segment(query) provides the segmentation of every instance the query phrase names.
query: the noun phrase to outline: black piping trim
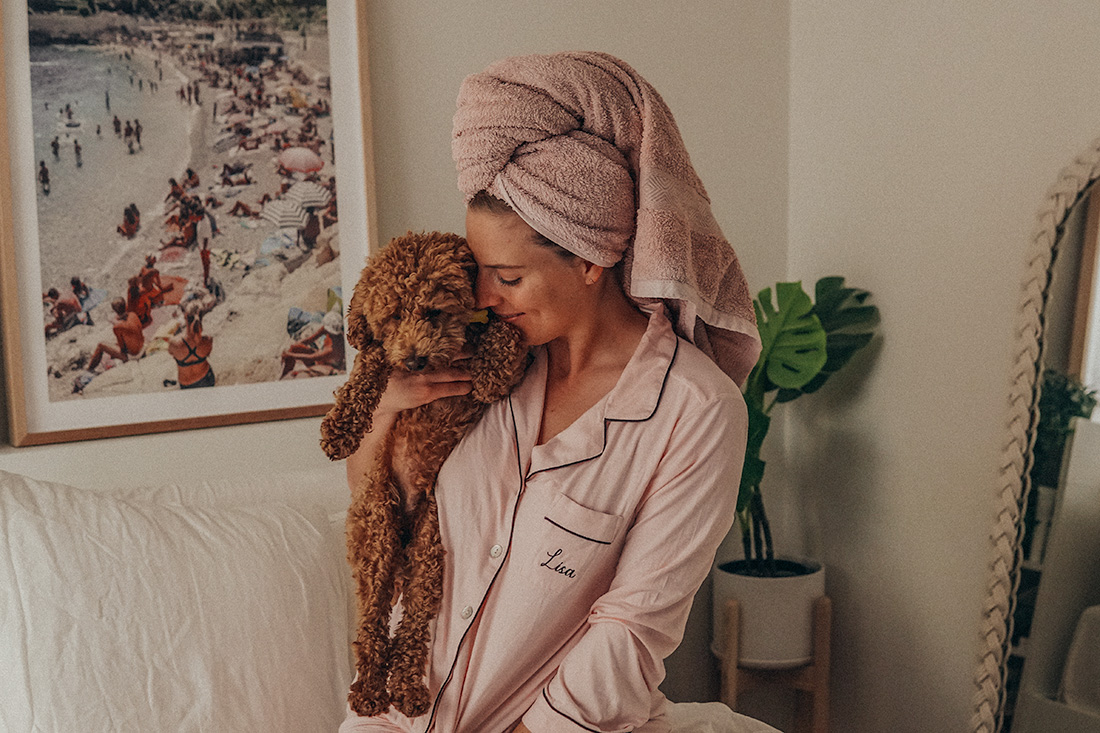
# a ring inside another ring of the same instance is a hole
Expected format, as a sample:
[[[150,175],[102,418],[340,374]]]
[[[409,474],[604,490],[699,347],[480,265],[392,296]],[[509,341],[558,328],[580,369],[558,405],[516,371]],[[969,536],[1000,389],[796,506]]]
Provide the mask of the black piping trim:
[[[599,730],[586,726],[560,710],[553,705],[549,698],[545,688],[543,688],[542,693],[543,698],[550,709],[569,720],[577,726],[587,731],[591,731],[593,733],[600,733]]]
[[[447,676],[441,685],[431,709],[431,715],[425,729],[425,733],[432,731],[438,709],[439,701],[453,677],[459,654],[473,625],[473,621],[480,615],[492,587],[499,576],[510,553],[515,530],[515,523],[520,499],[525,489],[522,468],[522,460],[519,454],[518,432],[511,397],[509,395],[508,400],[512,419],[514,443],[517,456],[517,474],[520,478],[520,486],[513,511],[513,515],[507,550],[502,558],[497,570],[490,582],[476,611],[473,616],[456,649],[456,653]]]
[[[546,516],[544,516],[544,519],[560,529],[579,538],[603,545],[611,545],[610,541],[604,541],[589,537],[570,530]]]
[[[679,338],[675,336],[675,348],[663,378],[658,398],[650,414],[642,418],[636,419],[614,418],[604,418],[603,446],[599,452],[592,456],[568,463],[555,466],[548,466],[532,473],[527,476],[528,480],[533,476],[546,471],[578,465],[601,457],[606,448],[608,423],[612,422],[633,423],[647,421],[653,417],[661,403],[671,370],[678,354],[679,346]]]

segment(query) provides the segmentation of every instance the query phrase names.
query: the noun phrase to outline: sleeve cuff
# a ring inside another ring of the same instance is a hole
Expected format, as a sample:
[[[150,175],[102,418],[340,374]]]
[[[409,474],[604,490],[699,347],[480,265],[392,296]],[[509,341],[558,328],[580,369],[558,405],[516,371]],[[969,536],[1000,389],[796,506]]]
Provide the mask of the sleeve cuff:
[[[522,719],[523,724],[533,733],[603,733],[602,729],[587,725],[560,711],[551,704],[544,689],[533,704],[524,715]],[[617,733],[629,733],[625,730]]]

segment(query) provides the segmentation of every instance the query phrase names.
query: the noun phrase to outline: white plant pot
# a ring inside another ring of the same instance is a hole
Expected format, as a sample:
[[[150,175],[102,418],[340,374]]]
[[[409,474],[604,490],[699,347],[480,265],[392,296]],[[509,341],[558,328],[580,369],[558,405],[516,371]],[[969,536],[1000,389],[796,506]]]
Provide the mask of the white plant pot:
[[[765,669],[786,669],[811,663],[813,656],[813,602],[825,594],[824,566],[809,559],[779,558],[778,562],[789,562],[807,566],[813,570],[807,574],[784,577],[756,577],[737,574],[726,569],[735,563],[716,563],[713,569],[713,621],[712,652],[720,659],[724,657],[726,644],[725,623],[727,601],[737,599],[740,608],[739,665],[743,667]]]

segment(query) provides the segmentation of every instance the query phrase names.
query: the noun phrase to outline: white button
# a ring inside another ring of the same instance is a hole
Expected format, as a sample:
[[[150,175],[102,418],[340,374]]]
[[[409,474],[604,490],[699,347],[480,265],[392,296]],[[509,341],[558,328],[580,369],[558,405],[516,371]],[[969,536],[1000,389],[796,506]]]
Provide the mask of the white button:
[[[473,614],[473,609],[471,606],[467,606],[462,609],[460,616],[464,619],[469,619]]]
[[[502,545],[496,544],[491,547],[490,552],[490,556],[493,558],[498,558],[502,554],[503,550]]]

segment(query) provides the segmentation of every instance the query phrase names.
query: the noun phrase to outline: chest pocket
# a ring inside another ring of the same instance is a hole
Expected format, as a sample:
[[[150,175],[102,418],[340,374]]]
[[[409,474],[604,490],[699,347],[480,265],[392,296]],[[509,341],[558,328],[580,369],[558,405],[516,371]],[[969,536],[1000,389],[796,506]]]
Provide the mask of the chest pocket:
[[[622,517],[593,510],[579,504],[561,493],[555,495],[546,511],[543,521],[544,525],[536,550],[537,578],[551,581],[555,578],[564,583],[588,581],[587,574],[591,571],[599,571],[612,554],[611,546],[615,544],[624,521]]]

